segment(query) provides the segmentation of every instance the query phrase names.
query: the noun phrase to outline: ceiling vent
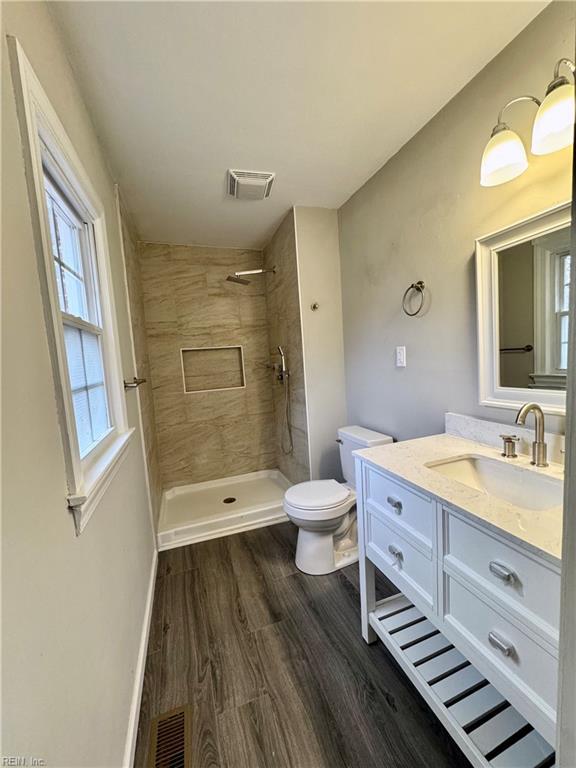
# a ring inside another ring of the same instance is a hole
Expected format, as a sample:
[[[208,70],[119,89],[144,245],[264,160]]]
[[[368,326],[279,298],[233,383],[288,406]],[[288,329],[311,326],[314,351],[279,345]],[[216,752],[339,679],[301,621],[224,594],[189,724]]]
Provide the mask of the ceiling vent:
[[[270,196],[272,185],[275,177],[275,173],[238,170],[229,169],[228,174],[228,191],[229,195],[238,199],[251,200],[262,200]]]

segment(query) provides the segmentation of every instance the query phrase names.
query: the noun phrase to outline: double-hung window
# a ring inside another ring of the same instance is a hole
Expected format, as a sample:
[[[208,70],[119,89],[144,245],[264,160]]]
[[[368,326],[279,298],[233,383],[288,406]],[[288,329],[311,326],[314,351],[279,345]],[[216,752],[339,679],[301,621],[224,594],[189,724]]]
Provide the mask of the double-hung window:
[[[537,388],[565,389],[568,359],[569,305],[571,258],[570,227],[565,227],[534,239],[534,308],[535,372],[531,376]]]
[[[556,352],[557,368],[561,371],[566,371],[568,363],[568,346],[569,312],[570,276],[571,262],[571,256],[569,252],[565,251],[554,254],[555,262],[556,282]]]
[[[80,459],[87,456],[109,433],[112,427],[102,353],[103,327],[100,304],[100,291],[94,241],[93,225],[85,219],[60,190],[45,171],[44,177],[47,212],[54,269],[66,354],[68,381],[70,387]]]
[[[18,114],[26,161],[31,173],[27,174],[28,190],[36,240],[40,282],[62,437],[67,489],[66,503],[73,513],[77,534],[82,531],[116,472],[134,430],[128,427],[108,250],[108,237],[103,205],[75,149],[17,40],[9,36],[8,43],[12,60]]]

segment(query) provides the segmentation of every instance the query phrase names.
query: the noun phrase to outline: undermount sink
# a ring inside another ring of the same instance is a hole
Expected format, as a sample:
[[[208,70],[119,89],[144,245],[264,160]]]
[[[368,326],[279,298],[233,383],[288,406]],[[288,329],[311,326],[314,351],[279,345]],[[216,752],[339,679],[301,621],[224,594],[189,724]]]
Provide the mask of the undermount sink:
[[[436,471],[446,477],[519,507],[537,511],[545,510],[561,505],[563,500],[563,484],[561,480],[491,458],[474,455],[464,455],[425,464],[427,467]]]

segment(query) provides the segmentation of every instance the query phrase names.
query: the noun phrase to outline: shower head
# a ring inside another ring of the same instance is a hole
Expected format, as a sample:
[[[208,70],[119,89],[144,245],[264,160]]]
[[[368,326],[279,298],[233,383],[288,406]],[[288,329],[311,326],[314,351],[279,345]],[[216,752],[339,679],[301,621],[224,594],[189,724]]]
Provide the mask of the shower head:
[[[267,269],[261,268],[252,270],[238,271],[232,275],[228,275],[226,279],[228,281],[244,285],[250,284],[250,280],[246,280],[244,276],[254,275],[258,275],[270,273],[275,273],[276,269],[275,267]]]
[[[242,285],[249,285],[250,281],[246,279],[244,279],[240,277],[235,274],[236,275],[228,275],[225,280]]]

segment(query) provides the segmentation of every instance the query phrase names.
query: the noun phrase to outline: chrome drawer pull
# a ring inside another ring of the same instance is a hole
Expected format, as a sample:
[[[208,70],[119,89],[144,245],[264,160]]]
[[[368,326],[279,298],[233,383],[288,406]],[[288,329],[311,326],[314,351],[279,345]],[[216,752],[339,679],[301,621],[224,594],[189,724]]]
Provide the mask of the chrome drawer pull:
[[[388,550],[392,556],[393,555],[398,561],[403,561],[403,554],[401,550],[396,547],[396,546],[392,544],[388,546]]]
[[[512,583],[516,581],[517,577],[516,573],[514,571],[503,564],[496,561],[491,561],[489,564],[489,569],[491,573],[501,580],[508,583]]]
[[[495,648],[502,652],[504,656],[509,657],[515,654],[515,650],[513,645],[500,637],[495,633],[491,631],[488,635],[488,639],[491,645]]]
[[[387,496],[387,502],[394,510],[397,514],[401,514],[402,512],[402,502],[398,499],[395,498],[391,496]]]

